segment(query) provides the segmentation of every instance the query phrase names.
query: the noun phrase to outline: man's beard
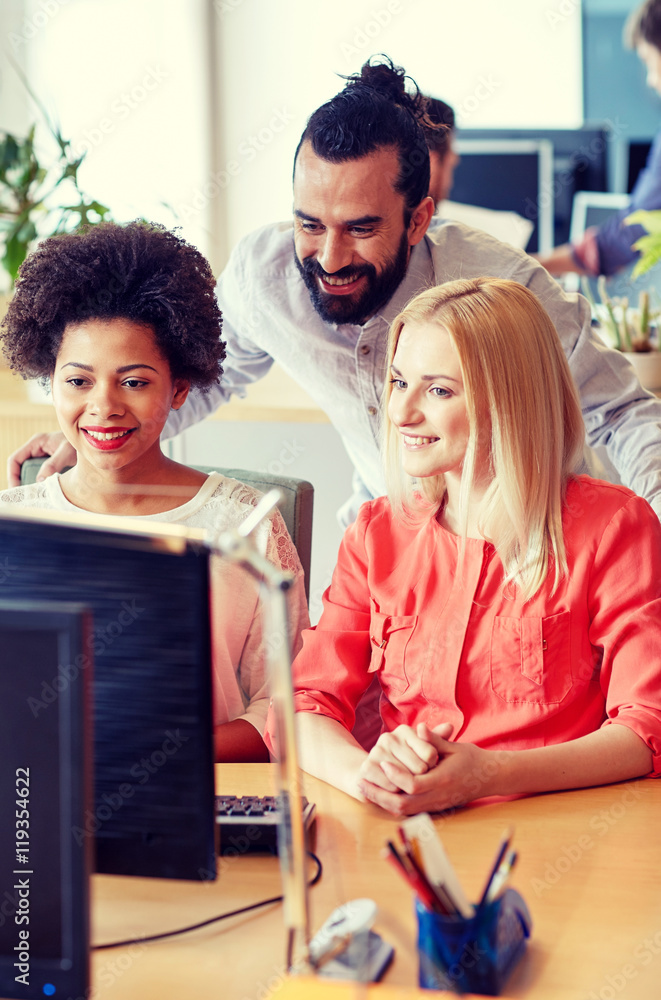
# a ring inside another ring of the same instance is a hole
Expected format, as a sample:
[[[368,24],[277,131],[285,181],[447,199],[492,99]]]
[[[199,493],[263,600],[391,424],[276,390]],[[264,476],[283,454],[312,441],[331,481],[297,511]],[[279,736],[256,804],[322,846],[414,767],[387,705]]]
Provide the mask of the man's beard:
[[[365,276],[367,282],[364,291],[358,295],[335,295],[322,291],[317,278],[329,276],[314,257],[307,257],[301,263],[295,251],[296,264],[309,293],[313,306],[322,319],[328,322],[338,324],[362,324],[379,310],[392,296],[406,273],[409,253],[409,246],[406,232],[404,231],[395,256],[386,262],[380,275],[372,264],[366,263],[357,266],[349,265],[333,273],[331,277],[344,279]]]

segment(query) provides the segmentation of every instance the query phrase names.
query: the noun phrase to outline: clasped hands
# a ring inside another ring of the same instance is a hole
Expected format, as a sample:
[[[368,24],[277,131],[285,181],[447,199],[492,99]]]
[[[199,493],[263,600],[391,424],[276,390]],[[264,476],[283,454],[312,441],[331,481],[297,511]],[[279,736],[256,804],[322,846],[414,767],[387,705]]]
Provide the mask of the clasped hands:
[[[495,794],[494,779],[501,765],[492,760],[496,755],[473,744],[448,742],[451,726],[445,722],[431,729],[423,722],[414,728],[403,724],[391,732],[382,734],[360,767],[357,782],[358,791],[367,800],[398,816],[437,811],[457,807],[479,797]]]

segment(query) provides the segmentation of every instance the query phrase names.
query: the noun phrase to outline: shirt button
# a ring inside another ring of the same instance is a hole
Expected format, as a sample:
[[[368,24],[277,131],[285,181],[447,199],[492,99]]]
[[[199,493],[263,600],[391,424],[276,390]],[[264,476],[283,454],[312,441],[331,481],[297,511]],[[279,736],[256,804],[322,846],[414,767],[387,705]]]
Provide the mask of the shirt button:
[[[378,411],[376,407],[374,406],[369,406],[367,410],[368,414],[372,416],[376,415]]]
[[[364,355],[366,355],[370,353],[370,346],[365,344],[360,347],[360,353]]]

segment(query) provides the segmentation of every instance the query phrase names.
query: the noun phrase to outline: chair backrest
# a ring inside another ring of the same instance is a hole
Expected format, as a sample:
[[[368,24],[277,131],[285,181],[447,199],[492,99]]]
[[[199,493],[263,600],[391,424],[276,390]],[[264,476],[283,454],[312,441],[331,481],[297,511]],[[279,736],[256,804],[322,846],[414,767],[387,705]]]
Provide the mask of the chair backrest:
[[[309,586],[310,574],[314,488],[309,481],[235,468],[196,466],[194,467],[205,473],[216,471],[224,475],[238,480],[263,492],[276,488],[280,490],[282,499],[278,506],[298,553],[305,575],[305,588],[306,596],[309,601]],[[21,466],[21,485],[35,482],[38,471],[45,458],[29,458]]]

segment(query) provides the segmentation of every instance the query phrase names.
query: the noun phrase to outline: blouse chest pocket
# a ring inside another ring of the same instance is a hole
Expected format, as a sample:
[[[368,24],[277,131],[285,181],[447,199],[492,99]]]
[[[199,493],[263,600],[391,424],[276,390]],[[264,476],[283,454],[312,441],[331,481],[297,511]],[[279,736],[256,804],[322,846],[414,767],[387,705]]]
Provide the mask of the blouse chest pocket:
[[[384,691],[403,692],[409,687],[410,681],[406,667],[406,651],[417,621],[417,616],[391,616],[372,610],[370,626],[371,660],[368,668],[369,672],[381,672],[381,683]]]
[[[492,632],[490,658],[491,685],[495,694],[505,702],[550,705],[560,703],[572,688],[570,625],[570,611],[545,618],[514,618],[497,616],[494,620]]]

